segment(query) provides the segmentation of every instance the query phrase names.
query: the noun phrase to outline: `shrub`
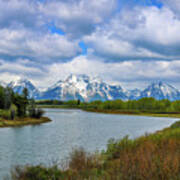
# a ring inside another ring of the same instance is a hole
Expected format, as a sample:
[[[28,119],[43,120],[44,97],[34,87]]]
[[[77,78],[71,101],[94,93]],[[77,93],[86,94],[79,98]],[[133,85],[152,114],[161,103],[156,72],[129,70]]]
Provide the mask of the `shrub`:
[[[60,170],[59,170],[57,166],[52,166],[54,167],[49,168],[42,166],[33,166],[35,167],[27,166],[23,167],[17,166],[12,170],[11,175],[11,179],[14,180],[59,180],[61,178],[61,174],[62,174]]]
[[[0,112],[0,116],[2,119],[9,120],[11,119],[10,111],[8,110],[1,110]]]
[[[11,104],[10,109],[10,119],[13,120],[14,120],[15,116],[17,112],[17,107],[13,104]]]
[[[83,148],[78,148],[80,149],[75,149],[70,155],[69,168],[73,170],[79,171],[86,170],[84,169],[89,170],[93,168],[96,168],[100,166],[99,158],[98,154],[91,154],[86,152]]]
[[[39,108],[29,108],[28,112],[29,110],[29,116],[33,118],[37,118],[38,119],[42,117],[45,112],[41,109]]]
[[[36,111],[35,118],[39,118],[38,119],[42,117],[45,112],[41,109],[39,108],[37,108]]]
[[[180,128],[180,121],[177,122],[172,125],[171,124],[171,128]]]

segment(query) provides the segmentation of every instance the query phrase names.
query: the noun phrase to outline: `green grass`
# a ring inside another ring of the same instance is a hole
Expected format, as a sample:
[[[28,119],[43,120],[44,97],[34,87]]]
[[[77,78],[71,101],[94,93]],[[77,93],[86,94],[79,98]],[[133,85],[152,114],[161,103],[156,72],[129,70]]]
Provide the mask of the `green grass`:
[[[7,120],[0,118],[0,128],[9,127],[25,126],[26,125],[34,125],[44,123],[51,122],[51,120],[50,119],[46,117],[43,117],[39,119],[31,118],[15,118],[15,120]]]
[[[167,117],[176,118],[180,118],[180,113],[166,113],[164,112],[165,113],[160,112],[162,113],[156,112],[158,113],[152,112],[153,113],[149,112],[145,112],[135,111],[131,111],[115,110],[104,110],[88,109],[82,109],[89,112],[103,113],[110,114],[116,114],[131,115],[145,116],[160,117]]]
[[[23,126],[28,125],[34,125],[44,123],[51,122],[51,120],[47,117],[36,118],[26,117],[19,117],[15,116],[14,120],[11,120],[10,110],[4,110],[0,109],[0,128],[9,127]]]

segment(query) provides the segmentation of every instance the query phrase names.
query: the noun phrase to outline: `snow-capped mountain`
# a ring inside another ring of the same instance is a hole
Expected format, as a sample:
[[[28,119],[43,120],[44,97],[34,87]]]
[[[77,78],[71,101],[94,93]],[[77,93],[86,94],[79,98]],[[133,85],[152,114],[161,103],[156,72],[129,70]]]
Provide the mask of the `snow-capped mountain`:
[[[156,99],[160,100],[164,99],[168,99],[172,101],[177,100],[179,100],[180,98],[180,93],[177,89],[170,85],[166,83],[160,82],[156,82],[158,83],[153,83],[150,85],[145,89],[141,93],[139,98],[148,97],[154,97]]]
[[[0,82],[0,86],[1,85],[5,87],[7,86],[12,88],[16,92],[21,94],[24,88],[27,88],[29,92],[29,97],[34,97],[35,99],[42,100],[48,99],[55,100],[55,99],[64,101],[81,99],[79,100],[84,101],[92,101],[99,100],[103,101],[108,100],[114,100],[118,99],[125,100],[136,100],[145,97],[153,97],[159,100],[164,99],[168,99],[172,101],[176,100],[180,100],[180,93],[177,89],[170,85],[166,83],[160,82],[153,83],[143,90],[136,89],[132,90],[125,90],[119,85],[110,85],[104,82],[100,79],[96,77],[90,77],[86,75],[70,75],[63,81],[61,80],[54,84],[54,85],[43,91],[38,90],[29,80],[25,79],[20,79],[12,82],[7,85],[3,82]]]
[[[107,100],[122,99],[126,101],[127,97],[124,90],[119,86],[112,86],[105,83],[100,79],[98,78],[93,78],[86,75],[71,75],[64,81],[60,81],[43,93],[40,99],[60,99],[65,101],[75,99],[79,99],[82,101],[86,101],[103,100],[101,101]]]
[[[140,98],[141,96],[141,90],[140,90],[136,88],[137,89],[130,90],[126,92],[127,95],[129,100],[136,100]]]
[[[7,85],[7,86],[13,89],[14,92],[17,93],[22,94],[24,88],[27,88],[29,93],[29,97],[32,98],[32,97],[36,99],[40,96],[40,94],[39,90],[31,83],[32,82],[26,79],[18,79],[20,80],[12,81]]]

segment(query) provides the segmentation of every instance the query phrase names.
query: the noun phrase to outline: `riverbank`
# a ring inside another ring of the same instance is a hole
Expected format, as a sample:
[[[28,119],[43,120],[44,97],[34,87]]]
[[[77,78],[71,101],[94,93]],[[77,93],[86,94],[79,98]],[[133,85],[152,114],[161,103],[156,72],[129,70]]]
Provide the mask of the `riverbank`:
[[[51,122],[51,120],[47,117],[41,117],[40,119],[30,118],[26,117],[28,118],[17,118],[14,120],[10,120],[0,119],[0,128],[11,127],[15,127],[29,125],[37,125],[39,124]]]
[[[102,113],[109,114],[114,114],[129,115],[145,116],[158,117],[167,117],[176,118],[180,118],[180,113],[157,113],[141,112],[126,111],[116,110],[104,110],[88,109],[81,109],[88,112]]]
[[[43,108],[41,109],[46,108],[59,109],[83,109],[78,106],[74,106],[62,105],[37,105],[38,108]]]
[[[175,180],[180,179],[180,121],[175,123],[169,127],[155,133],[143,136],[133,140],[126,137],[121,140],[109,140],[106,151],[99,153],[87,153],[84,149],[74,150],[70,155],[68,167],[64,169],[66,170],[61,169],[56,165],[49,167],[44,166],[40,165],[36,166],[31,166],[15,167],[11,174],[14,178],[13,180],[19,179],[24,180],[28,179],[31,180],[37,180],[42,179],[46,180],[51,179],[63,179],[61,180],[72,179],[76,180],[83,179],[94,179],[98,180],[107,179],[120,179],[124,180],[129,179],[136,179],[140,180],[151,179],[170,179]]]
[[[99,113],[112,114],[129,115],[145,116],[156,117],[165,117],[176,118],[180,118],[180,113],[165,113],[161,112],[160,114],[160,112],[156,113],[144,112],[132,111],[116,110],[104,110],[89,108],[82,108],[78,106],[74,106],[60,105],[41,105],[37,107],[41,108],[45,108],[60,109],[78,109],[89,112]]]

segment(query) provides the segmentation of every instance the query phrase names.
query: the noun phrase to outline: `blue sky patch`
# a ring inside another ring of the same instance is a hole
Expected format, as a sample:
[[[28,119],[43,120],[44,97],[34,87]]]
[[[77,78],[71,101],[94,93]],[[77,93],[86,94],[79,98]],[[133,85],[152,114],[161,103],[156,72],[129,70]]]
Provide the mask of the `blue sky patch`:
[[[87,48],[86,44],[82,41],[78,43],[80,44],[79,45],[82,50],[82,55],[86,55],[87,53]]]
[[[48,24],[48,28],[52,34],[54,34],[65,35],[65,31],[64,33],[60,28],[58,28],[53,24],[49,25]]]

